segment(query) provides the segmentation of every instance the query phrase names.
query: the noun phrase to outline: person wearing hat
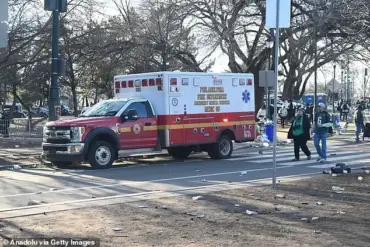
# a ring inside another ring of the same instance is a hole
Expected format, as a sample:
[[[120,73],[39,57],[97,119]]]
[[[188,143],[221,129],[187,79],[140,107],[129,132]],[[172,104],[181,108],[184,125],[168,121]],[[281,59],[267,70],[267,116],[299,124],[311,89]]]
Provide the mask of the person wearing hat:
[[[300,149],[304,152],[307,157],[308,160],[312,159],[311,158],[311,153],[307,146],[307,141],[310,140],[310,125],[311,127],[310,121],[308,117],[305,113],[305,109],[301,108],[299,108],[296,116],[292,123],[288,133],[288,139],[293,139],[294,141],[294,150],[295,158],[291,161],[299,161],[300,159],[299,155]]]
[[[330,114],[326,111],[325,106],[325,104],[320,102],[318,105],[318,111],[315,115],[315,119],[313,128],[314,136],[314,145],[316,149],[319,156],[320,157],[316,160],[322,163],[326,162],[327,156],[327,145],[328,129],[332,126]],[[321,142],[321,147],[320,144],[320,140]]]

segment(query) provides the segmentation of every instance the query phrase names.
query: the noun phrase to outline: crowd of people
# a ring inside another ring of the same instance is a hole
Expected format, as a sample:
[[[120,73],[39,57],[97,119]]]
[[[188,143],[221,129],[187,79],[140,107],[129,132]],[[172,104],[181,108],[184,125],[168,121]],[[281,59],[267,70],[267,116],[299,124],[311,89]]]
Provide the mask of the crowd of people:
[[[300,106],[294,106],[291,100],[288,105],[281,108],[278,113],[281,123],[282,128],[284,128],[287,121],[291,123],[288,133],[288,139],[294,139],[294,153],[295,157],[292,161],[299,161],[300,159],[299,153],[301,149],[309,161],[311,158],[311,152],[307,146],[307,142],[313,137],[314,146],[318,155],[317,161],[322,163],[326,162],[327,156],[327,138],[332,131],[335,124],[334,119],[328,112],[324,103],[320,102],[318,105],[318,110],[314,117],[314,108],[312,104],[309,104],[304,108]],[[342,100],[338,102],[336,109],[340,116],[338,121],[345,121],[347,126],[349,120],[349,116],[354,116],[352,118],[356,128],[356,142],[360,142],[360,134],[363,133],[363,138],[370,137],[370,122],[365,113],[366,109],[370,114],[370,100],[364,101],[357,101],[356,106],[352,107],[351,103]],[[264,106],[258,111],[257,117],[260,121],[266,118],[266,106]],[[354,107],[357,110],[353,111]]]

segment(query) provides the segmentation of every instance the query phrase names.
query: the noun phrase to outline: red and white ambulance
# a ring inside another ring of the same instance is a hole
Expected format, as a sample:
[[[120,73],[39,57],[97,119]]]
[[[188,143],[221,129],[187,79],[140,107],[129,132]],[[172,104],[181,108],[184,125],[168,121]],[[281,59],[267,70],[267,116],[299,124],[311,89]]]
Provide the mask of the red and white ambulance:
[[[114,78],[114,87],[115,99],[103,101],[92,107],[79,117],[74,119],[49,122],[44,129],[43,157],[58,166],[64,166],[76,162],[88,161],[93,167],[100,168],[110,167],[117,158],[134,154],[151,152],[166,149],[170,155],[177,159],[185,159],[193,152],[207,152],[212,159],[225,159],[231,157],[233,150],[233,142],[240,142],[253,141],[255,137],[255,116],[254,81],[253,74],[239,74],[225,73],[221,74],[190,72],[156,72],[152,73],[125,75],[119,75]]]

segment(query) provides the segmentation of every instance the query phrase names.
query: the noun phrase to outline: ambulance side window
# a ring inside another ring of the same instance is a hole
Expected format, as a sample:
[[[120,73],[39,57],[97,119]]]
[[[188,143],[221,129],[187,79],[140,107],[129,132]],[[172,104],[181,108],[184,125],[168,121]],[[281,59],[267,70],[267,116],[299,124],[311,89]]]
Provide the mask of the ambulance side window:
[[[137,102],[130,104],[130,105],[125,112],[127,112],[130,110],[136,110],[137,113],[140,118],[151,118],[153,117],[153,113],[148,101],[144,101],[146,102]]]

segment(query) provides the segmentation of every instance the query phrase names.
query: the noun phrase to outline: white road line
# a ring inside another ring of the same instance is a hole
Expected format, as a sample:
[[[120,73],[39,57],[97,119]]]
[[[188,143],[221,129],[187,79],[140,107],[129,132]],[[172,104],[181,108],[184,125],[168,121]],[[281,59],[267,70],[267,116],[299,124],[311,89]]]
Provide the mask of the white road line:
[[[368,154],[353,155],[347,156],[336,156],[336,158],[332,158],[328,159],[328,162],[335,162],[339,161],[355,159],[362,158],[368,158],[370,157],[370,153],[366,153]],[[280,166],[290,166],[303,165],[317,163],[317,161],[315,160],[309,160],[311,161],[307,161],[303,162],[301,161],[293,162],[289,162],[278,164]]]
[[[212,188],[215,188],[219,190],[232,189],[239,185],[243,187],[249,184],[252,185],[261,182],[268,182],[272,178],[262,178],[264,179],[249,180],[233,183],[232,184],[228,183],[224,183],[212,185],[193,187],[181,189],[164,191],[138,192],[140,193],[124,194],[118,195],[105,197],[84,199],[80,200],[67,201],[54,203],[45,204],[30,206],[15,207],[13,208],[0,209],[0,212],[6,212],[19,210],[23,210],[48,207],[50,209],[51,206],[63,205],[68,204],[78,203],[99,201],[112,199],[132,197],[146,195],[166,193],[183,192],[190,191],[191,194],[193,191],[198,193],[202,193],[202,191]],[[280,180],[294,178],[306,177],[309,176],[316,175],[319,173],[308,173],[304,174],[294,175],[279,177]],[[203,192],[206,193],[207,191]]]
[[[268,159],[259,159],[252,162],[254,163],[268,163],[273,162],[273,160],[270,155],[270,158]],[[341,152],[340,155],[345,154],[353,154],[353,151],[344,151],[346,152]],[[287,157],[282,157],[284,158],[277,158],[276,161],[279,162],[279,161],[283,161],[287,160]],[[313,158],[318,158],[318,155],[316,154],[314,154],[310,157]],[[289,155],[293,157],[294,157],[294,151],[291,151]],[[328,152],[328,157],[330,154],[334,154],[334,152]]]
[[[42,194],[59,193],[82,190],[91,189],[106,188],[120,186],[125,186],[138,185],[148,183],[154,183],[170,181],[189,179],[209,177],[226,175],[237,174],[245,171],[250,172],[257,172],[270,170],[273,168],[261,168],[262,169],[239,170],[241,171],[226,172],[220,173],[206,174],[190,176],[180,177],[169,178],[153,180],[136,182],[122,182],[110,184],[100,184],[100,185],[96,182],[97,186],[90,186],[75,188],[56,190],[58,191],[42,191],[41,190]],[[40,191],[36,191],[38,192],[26,193],[6,195],[1,195],[0,198],[15,197],[29,195],[33,195]],[[287,168],[290,166],[286,166],[282,167],[278,167],[278,169],[282,169]]]
[[[266,158],[271,157],[272,154],[265,154],[265,152],[262,153],[264,154],[255,154],[252,156],[241,157],[235,158],[231,158],[227,160],[229,161],[234,161],[251,160],[255,159]],[[282,156],[287,155],[291,155],[292,151],[293,150],[285,150],[287,151],[279,152],[278,151],[278,155]]]

